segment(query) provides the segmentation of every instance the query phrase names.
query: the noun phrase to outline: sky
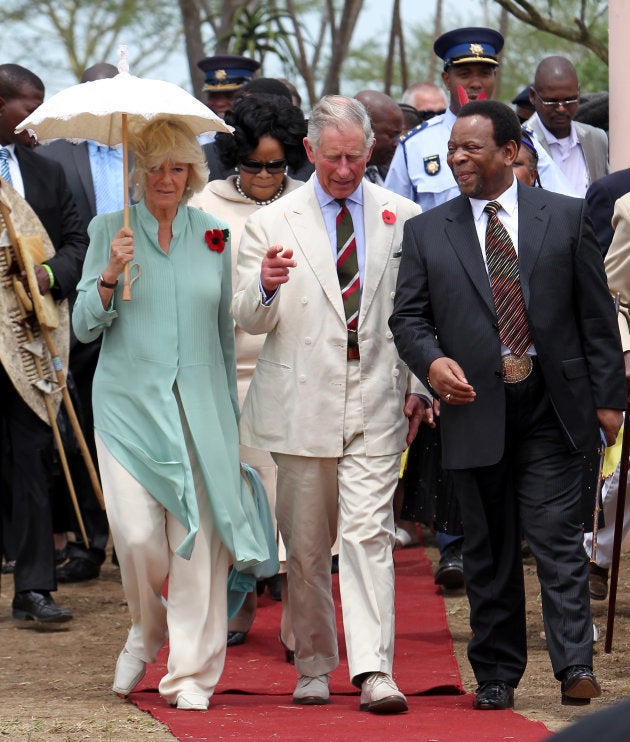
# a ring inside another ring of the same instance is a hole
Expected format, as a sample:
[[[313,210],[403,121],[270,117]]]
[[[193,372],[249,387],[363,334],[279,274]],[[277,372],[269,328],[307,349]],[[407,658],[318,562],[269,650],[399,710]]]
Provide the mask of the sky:
[[[358,43],[375,37],[380,28],[386,41],[388,36],[393,5],[393,0],[365,0],[352,41]],[[178,51],[162,64],[154,68],[145,76],[172,82],[190,90],[190,82],[183,41]],[[415,26],[432,22],[435,12],[436,0],[401,0],[400,6],[401,18],[404,26]],[[479,25],[475,17],[480,15],[481,0],[444,0],[444,18],[461,18],[463,5],[467,10],[466,24]],[[44,74],[35,70],[42,78],[46,86],[47,97],[76,82],[72,75],[54,67],[46,70]],[[280,63],[273,64],[270,60],[265,67],[265,73],[269,76],[284,76]],[[130,49],[130,57],[133,47],[133,37],[128,35],[124,40]],[[105,60],[117,65],[118,58]],[[10,39],[5,39],[6,47],[10,46]],[[210,55],[212,49],[206,49]],[[21,63],[28,65],[23,59]],[[134,69],[129,70],[134,75]]]
[[[373,38],[377,29],[385,29],[385,35],[389,34],[390,23],[394,0],[365,0],[364,6],[360,14],[352,40],[356,43]],[[403,25],[417,26],[422,23],[432,22],[435,12],[436,0],[400,0],[400,12]],[[172,57],[169,61],[153,70],[152,76],[181,85],[189,89],[188,69],[182,48],[181,53]],[[462,0],[444,0],[443,18],[455,15],[461,18]],[[273,64],[271,61],[265,65],[265,73],[269,76],[284,76],[280,63]],[[479,0],[463,0],[469,7],[471,26],[476,24],[474,17],[479,11]]]

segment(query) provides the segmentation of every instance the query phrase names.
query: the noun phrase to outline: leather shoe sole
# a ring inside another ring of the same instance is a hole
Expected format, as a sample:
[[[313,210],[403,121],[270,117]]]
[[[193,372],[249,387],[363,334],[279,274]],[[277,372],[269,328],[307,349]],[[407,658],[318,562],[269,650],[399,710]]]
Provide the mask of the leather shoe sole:
[[[408,705],[406,700],[402,694],[398,695],[392,695],[381,699],[377,701],[373,701],[369,703],[360,705],[360,710],[378,714],[390,714],[406,712],[408,709]]]
[[[582,672],[566,673],[570,676],[568,680],[563,680],[561,686],[561,701],[562,705],[568,705],[579,706],[588,705],[591,699],[601,696],[601,689],[594,674],[590,670],[586,669]]]

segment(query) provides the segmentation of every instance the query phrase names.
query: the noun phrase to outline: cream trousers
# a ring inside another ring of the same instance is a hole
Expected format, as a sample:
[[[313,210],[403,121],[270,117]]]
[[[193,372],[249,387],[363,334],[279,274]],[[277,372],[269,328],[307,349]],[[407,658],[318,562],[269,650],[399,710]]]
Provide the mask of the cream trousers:
[[[132,623],[125,646],[131,655],[146,662],[154,662],[167,637],[169,641],[167,673],[160,681],[159,692],[170,704],[176,704],[178,695],[192,692],[210,698],[218,682],[224,666],[227,634],[227,579],[229,555],[214,525],[208,498],[185,421],[182,414],[199,507],[200,525],[190,561],[173,553],[185,536],[185,529],[110,453],[99,436],[95,434],[100,472],[107,513]],[[164,600],[162,592],[168,576],[168,601]]]
[[[348,362],[344,429],[344,455],[338,459],[272,454],[278,466],[276,516],[287,550],[289,608],[296,640],[295,666],[298,673],[313,676],[329,673],[339,664],[334,605],[331,593],[331,547],[339,536],[339,577],[345,638],[351,681],[364,674],[379,671],[391,674],[394,648],[394,570],[392,552],[394,543],[393,496],[397,484],[400,455],[365,456],[358,362]]]

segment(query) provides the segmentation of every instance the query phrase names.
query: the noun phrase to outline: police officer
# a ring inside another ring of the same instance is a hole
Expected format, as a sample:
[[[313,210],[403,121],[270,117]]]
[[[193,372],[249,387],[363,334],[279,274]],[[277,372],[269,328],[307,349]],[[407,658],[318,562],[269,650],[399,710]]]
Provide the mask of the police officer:
[[[238,55],[217,55],[201,59],[196,65],[205,73],[205,82],[202,89],[205,94],[205,103],[212,111],[223,119],[226,112],[232,108],[232,100],[236,92],[244,85],[253,78],[256,71],[260,69],[260,63],[250,58]]]
[[[450,31],[438,37],[434,44],[434,51],[444,62],[442,80],[450,95],[450,105],[444,114],[432,118],[402,136],[391,164],[385,184],[388,189],[414,200],[426,211],[460,194],[459,190],[446,163],[446,157],[451,130],[458,112],[466,101],[493,97],[498,65],[498,55],[504,46],[504,39],[500,33],[492,29],[480,27],[470,27]],[[541,155],[539,163],[539,174],[544,188],[573,196],[577,195],[570,184],[548,155]]]

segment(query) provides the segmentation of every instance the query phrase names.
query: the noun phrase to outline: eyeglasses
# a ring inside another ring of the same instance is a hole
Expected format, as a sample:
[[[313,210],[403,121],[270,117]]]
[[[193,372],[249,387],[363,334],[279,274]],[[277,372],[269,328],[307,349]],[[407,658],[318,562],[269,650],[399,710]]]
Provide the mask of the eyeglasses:
[[[578,104],[580,100],[579,96],[574,98],[562,100],[544,100],[538,93],[534,88],[534,92],[536,96],[540,101],[543,106],[556,109],[561,106],[566,108],[572,105]]]
[[[266,162],[264,162],[252,159],[246,159],[239,162],[239,167],[245,172],[251,174],[259,174],[263,168],[266,169],[269,174],[278,174],[282,172],[286,169],[287,162],[286,159],[278,159]]]
[[[438,115],[444,114],[446,109],[434,110],[428,109],[426,110],[418,110],[417,112],[421,123],[430,119]]]

